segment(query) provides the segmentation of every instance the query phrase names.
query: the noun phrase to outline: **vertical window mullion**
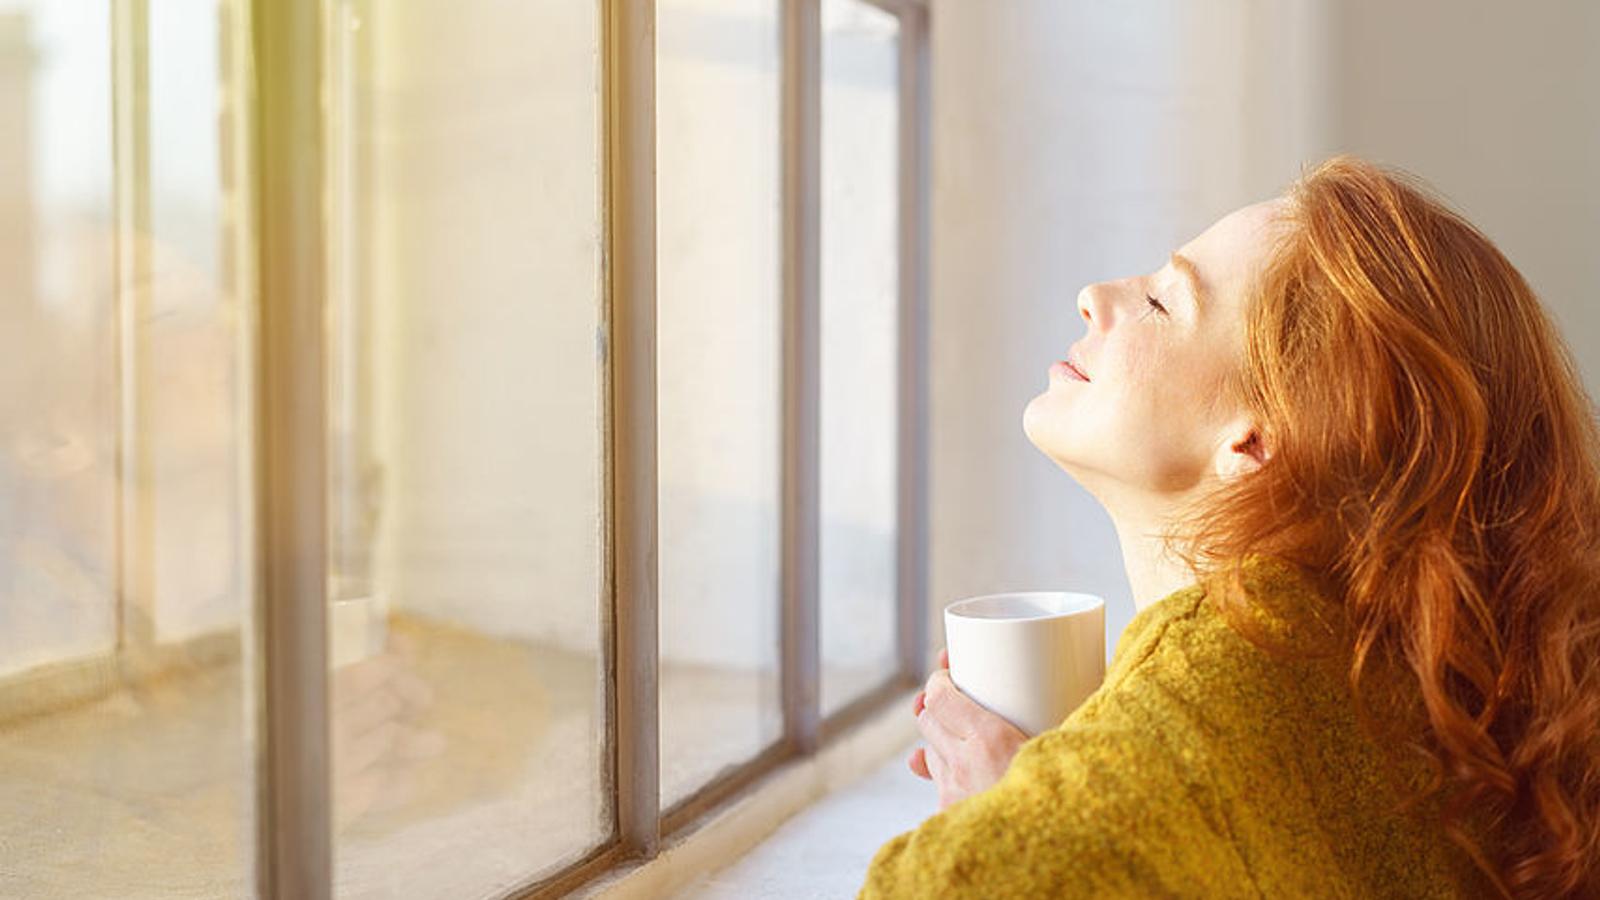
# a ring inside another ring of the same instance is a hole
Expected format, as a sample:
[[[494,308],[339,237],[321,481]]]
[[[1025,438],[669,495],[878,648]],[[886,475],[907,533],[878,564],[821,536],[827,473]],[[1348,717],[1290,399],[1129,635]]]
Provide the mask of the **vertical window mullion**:
[[[250,4],[250,37],[254,67],[250,139],[254,148],[255,294],[258,327],[256,444],[258,584],[259,774],[257,881],[262,897],[314,900],[331,896],[331,812],[326,633],[327,558],[325,384],[321,75],[321,9],[317,0],[258,0]]]
[[[899,86],[900,221],[899,226],[900,346],[898,503],[898,632],[901,669],[913,684],[921,681],[928,669],[927,549],[928,543],[927,474],[928,458],[928,321],[926,279],[927,48],[926,13],[922,8],[907,8],[900,13],[902,28]]]
[[[113,186],[116,328],[117,440],[115,646],[118,655],[148,651],[153,613],[154,538],[150,518],[152,503],[150,455],[146,418],[148,390],[145,359],[148,348],[146,329],[151,318],[150,285],[151,181],[149,91],[149,13],[147,0],[120,0],[112,5]]]
[[[819,0],[786,0],[783,7],[781,135],[783,186],[783,332],[782,593],[782,688],[786,737],[800,754],[814,752],[820,740],[819,542],[820,536],[820,164],[821,28]]]
[[[610,304],[611,464],[614,585],[613,631],[615,794],[619,841],[627,854],[649,857],[656,853],[660,842],[659,754],[657,455],[656,449],[655,0],[604,0],[605,154],[606,158],[607,284]]]

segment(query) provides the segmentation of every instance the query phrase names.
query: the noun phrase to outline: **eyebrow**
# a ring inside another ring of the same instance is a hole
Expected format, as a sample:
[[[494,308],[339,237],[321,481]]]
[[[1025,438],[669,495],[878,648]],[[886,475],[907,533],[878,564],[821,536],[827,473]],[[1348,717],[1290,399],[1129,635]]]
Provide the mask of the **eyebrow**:
[[[1192,260],[1178,252],[1173,252],[1170,257],[1171,265],[1184,275],[1192,295],[1195,299],[1197,307],[1204,307],[1209,301],[1203,287],[1202,280],[1199,272]]]

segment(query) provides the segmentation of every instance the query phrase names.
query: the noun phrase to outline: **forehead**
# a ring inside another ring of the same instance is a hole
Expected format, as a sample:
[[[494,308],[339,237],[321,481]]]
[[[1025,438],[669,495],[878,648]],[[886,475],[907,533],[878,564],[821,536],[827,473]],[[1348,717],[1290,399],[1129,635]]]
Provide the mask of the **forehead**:
[[[1276,198],[1243,207],[1224,216],[1183,247],[1181,252],[1194,262],[1209,294],[1223,298],[1235,297],[1240,293],[1253,275],[1266,261],[1273,237],[1284,225],[1281,215],[1286,209],[1283,198]]]

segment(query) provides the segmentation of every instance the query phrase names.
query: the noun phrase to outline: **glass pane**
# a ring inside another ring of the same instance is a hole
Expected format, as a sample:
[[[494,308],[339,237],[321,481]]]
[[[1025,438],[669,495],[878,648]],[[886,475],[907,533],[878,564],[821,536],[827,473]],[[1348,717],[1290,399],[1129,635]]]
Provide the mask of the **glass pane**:
[[[660,587],[661,790],[663,807],[675,803],[730,766],[747,760],[782,736],[782,712],[779,691],[779,530],[781,398],[780,188],[778,2],[770,0],[660,0],[658,10],[657,124],[658,180],[658,376]]]
[[[897,464],[899,176],[898,18],[859,0],[826,0],[822,5],[821,185],[821,471],[820,624],[822,647],[821,709],[826,716],[883,683],[896,672]]]
[[[239,896],[251,893],[255,787],[246,668],[240,664],[250,639],[250,421],[246,317],[229,248],[245,238],[232,230],[221,137],[240,125],[235,57],[220,43],[230,21],[215,0],[167,0],[149,5],[148,54],[140,53],[141,25],[132,15],[113,24],[109,3],[0,2],[0,274],[0,355],[7,367],[0,384],[0,848],[0,896]]]
[[[578,857],[610,835],[602,643],[603,456],[599,20],[595,2],[504,0],[337,0],[329,17],[330,405],[331,631],[336,891],[343,896],[448,897],[497,895]]]

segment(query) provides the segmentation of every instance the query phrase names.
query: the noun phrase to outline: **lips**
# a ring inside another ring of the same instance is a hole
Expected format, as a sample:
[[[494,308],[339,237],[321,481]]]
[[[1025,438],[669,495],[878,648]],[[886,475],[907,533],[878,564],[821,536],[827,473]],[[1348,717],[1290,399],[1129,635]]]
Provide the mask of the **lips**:
[[[1078,349],[1075,344],[1069,351],[1064,363],[1087,382],[1091,380],[1085,368],[1081,363],[1079,357]]]
[[[1053,379],[1059,379],[1087,383],[1089,379],[1066,360],[1059,360],[1050,366],[1050,374]]]

